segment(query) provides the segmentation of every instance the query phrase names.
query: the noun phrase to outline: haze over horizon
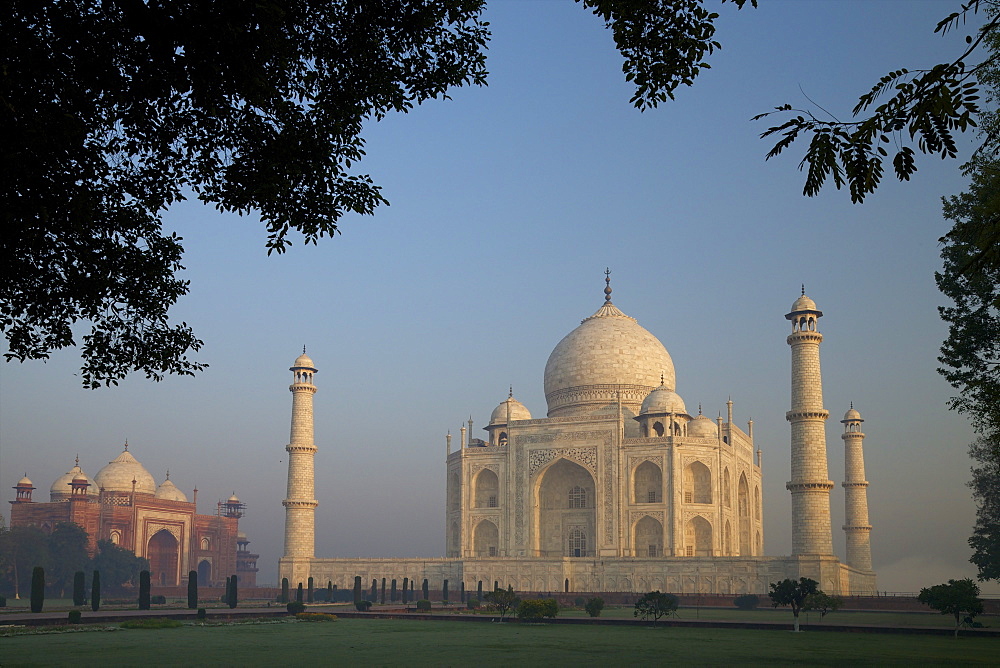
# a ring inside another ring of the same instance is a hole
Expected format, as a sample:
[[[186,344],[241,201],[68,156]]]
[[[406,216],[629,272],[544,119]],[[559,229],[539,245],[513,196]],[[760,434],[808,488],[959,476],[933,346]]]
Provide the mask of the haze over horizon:
[[[974,436],[966,420],[947,408],[953,391],[934,369],[946,328],[935,311],[944,301],[933,283],[943,233],[940,197],[964,190],[961,162],[924,158],[910,183],[887,180],[863,206],[829,187],[816,198],[802,197],[801,146],[765,164],[769,144],[757,137],[769,124],[747,119],[784,102],[821,107],[846,119],[856,98],[890,69],[927,66],[951,58],[968,29],[941,38],[932,29],[954,5],[932,1],[778,0],[740,11],[725,3],[710,70],[655,111],[634,110],[611,35],[594,16],[572,2],[493,1],[485,17],[492,23],[489,87],[452,90],[452,98],[368,124],[365,171],[392,202],[368,218],[345,218],[338,237],[267,258],[264,226],[187,201],[167,211],[165,227],[183,236],[190,292],[173,310],[173,320],[189,322],[206,345],[194,358],[211,366],[198,376],[154,383],[134,374],[115,388],[82,390],[76,350],[56,351],[49,362],[0,365],[0,481],[6,501],[25,472],[46,501],[50,484],[72,466],[75,455],[91,477],[130,442],[130,451],[161,482],[166,474],[207,513],[234,490],[249,507],[241,526],[260,555],[258,582],[275,583],[282,544],[292,362],[305,344],[316,365],[317,557],[430,557],[444,554],[445,435],[473,416],[477,435],[510,387],[536,418],[546,415],[542,378],[546,358],[561,338],[602,304],[605,266],[612,269],[613,302],[663,342],[677,369],[677,390],[689,408],[714,417],[732,396],[737,425],[753,418],[756,443],[763,450],[765,555],[790,553],[789,430],[784,415],[789,406],[788,310],[803,285],[822,311],[824,383],[835,551],[844,557],[841,418],[852,401],[863,416],[873,555],[880,590],[909,592],[953,578],[975,576],[967,542],[974,520],[967,449]],[[983,583],[983,593],[1000,594],[997,584]],[[960,144],[967,158],[973,136]]]

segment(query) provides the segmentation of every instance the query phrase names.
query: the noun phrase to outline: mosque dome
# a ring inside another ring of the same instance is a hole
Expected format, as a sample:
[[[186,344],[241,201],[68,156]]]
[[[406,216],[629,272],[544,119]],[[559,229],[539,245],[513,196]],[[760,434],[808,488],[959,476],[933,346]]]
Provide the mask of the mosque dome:
[[[688,413],[681,397],[673,391],[662,384],[647,395],[641,406],[640,415],[644,414],[653,413],[657,414],[662,413],[684,414]]]
[[[188,500],[185,494],[167,477],[157,488],[155,494],[156,498],[167,500],[176,501],[187,502]]]
[[[240,501],[234,492],[229,498],[228,497],[227,503],[240,503]]]
[[[845,413],[844,418],[845,421],[858,421],[862,419],[860,413],[852,407]]]
[[[153,477],[132,455],[128,450],[127,445],[125,450],[95,475],[94,480],[99,489],[121,492],[131,492],[133,478],[136,482],[135,491],[139,493],[155,494],[157,486]]]
[[[508,409],[510,421],[521,420],[528,420],[532,419],[530,412],[522,403],[510,396],[506,400],[500,403],[493,411],[490,420],[490,425],[499,424],[506,424],[508,419]]]
[[[33,487],[33,484],[31,480],[25,475],[23,478],[18,481],[17,486],[28,486]]]
[[[712,420],[700,413],[696,418],[687,424],[687,433],[689,437],[704,438],[718,438],[718,425]]]
[[[91,485],[87,489],[87,494],[94,496],[98,495],[98,490],[96,485],[85,475],[78,463],[67,472],[55,480],[50,488],[50,501],[54,502],[59,500],[68,499],[72,494],[71,483],[80,476]]]
[[[675,387],[675,371],[670,355],[658,339],[611,303],[609,298],[600,309],[562,339],[549,356],[544,373],[544,387],[549,417],[588,414],[618,400],[620,391],[622,405],[637,413],[644,398],[662,382],[669,391]]]

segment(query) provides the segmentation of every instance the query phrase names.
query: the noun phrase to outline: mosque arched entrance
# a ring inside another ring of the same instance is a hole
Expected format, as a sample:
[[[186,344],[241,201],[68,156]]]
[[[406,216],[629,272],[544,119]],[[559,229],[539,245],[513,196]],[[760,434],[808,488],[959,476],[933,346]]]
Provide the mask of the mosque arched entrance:
[[[151,581],[161,585],[176,585],[179,555],[179,544],[176,538],[165,528],[155,533],[148,543],[146,552],[150,565]]]
[[[534,484],[534,512],[532,532],[532,542],[536,556],[563,557],[587,557],[596,554],[596,485],[593,477],[588,470],[576,463],[560,458],[541,472]]]
[[[203,559],[199,564],[197,569],[198,577],[198,582],[200,586],[209,586],[211,581],[212,569],[211,563],[207,560]]]

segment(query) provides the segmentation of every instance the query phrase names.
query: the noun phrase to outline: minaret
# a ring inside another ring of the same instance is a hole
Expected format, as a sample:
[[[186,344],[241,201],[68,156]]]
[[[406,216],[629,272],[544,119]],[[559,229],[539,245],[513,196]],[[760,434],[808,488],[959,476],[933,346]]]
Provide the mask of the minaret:
[[[293,394],[290,442],[285,448],[288,453],[288,473],[286,498],[282,503],[286,509],[284,548],[285,559],[310,559],[314,557],[315,508],[318,504],[314,497],[314,458],[317,448],[314,443],[313,396],[317,389],[313,384],[313,376],[317,370],[303,348],[303,354],[298,357],[290,369],[293,373],[293,383],[288,387]],[[290,584],[296,587],[297,581]]]
[[[864,434],[861,430],[862,419],[859,412],[853,408],[853,403],[841,422],[845,427],[841,437],[845,444],[845,479],[842,484],[845,489],[845,500],[846,506],[844,531],[846,535],[846,562],[848,566],[864,571],[872,571],[870,539],[871,527],[868,516],[867,489],[868,483],[865,478],[863,447]]]
[[[814,302],[805,295],[803,286],[802,295],[793,303],[791,311],[784,317],[792,323],[792,333],[786,338],[792,352],[791,377],[791,409],[785,416],[791,424],[791,481],[785,485],[792,495],[792,555],[833,555],[830,510],[830,491],[834,485],[828,478],[825,425],[830,413],[823,408],[819,348],[823,338],[818,329],[818,319],[823,315]]]

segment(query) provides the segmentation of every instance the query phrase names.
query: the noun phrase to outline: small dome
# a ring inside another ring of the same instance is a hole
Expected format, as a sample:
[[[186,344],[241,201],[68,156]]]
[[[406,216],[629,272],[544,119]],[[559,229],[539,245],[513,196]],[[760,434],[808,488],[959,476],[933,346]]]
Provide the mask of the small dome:
[[[18,481],[17,486],[29,486],[33,487],[33,484],[31,480],[26,476],[23,477]]]
[[[847,411],[844,416],[844,421],[863,421],[859,412],[852,408]]]
[[[67,472],[58,478],[50,487],[50,501],[56,501],[69,498],[72,495],[71,484],[80,477],[91,485],[87,489],[87,494],[96,496],[99,493],[97,487],[82,470],[78,463]]]
[[[492,413],[489,425],[502,424],[506,424],[508,419],[508,409],[510,421],[521,420],[528,420],[532,419],[530,412],[522,403],[510,396],[496,407]]]
[[[156,490],[155,497],[161,499],[175,501],[187,502],[188,500],[185,494],[168,478],[164,482],[159,485]]]
[[[293,368],[306,368],[315,370],[313,360],[307,355],[303,352],[300,356],[298,356],[293,364]]]
[[[803,293],[798,299],[796,299],[791,308],[791,312],[811,310],[813,311],[817,310],[815,302]]]
[[[688,436],[699,438],[718,438],[718,427],[716,423],[706,416],[699,414],[695,419],[688,423],[687,430]]]
[[[245,532],[241,530],[237,532],[237,539],[241,539],[245,540],[247,537]]]
[[[107,491],[132,492],[132,481],[136,480],[135,491],[139,493],[155,494],[157,486],[153,477],[133,456],[127,449],[95,475],[94,481],[98,487]]]
[[[662,413],[687,414],[686,408],[681,397],[661,383],[661,385],[650,392],[642,403],[640,411],[640,415],[652,413]]]
[[[229,498],[226,503],[240,503],[240,501],[234,492]]]

